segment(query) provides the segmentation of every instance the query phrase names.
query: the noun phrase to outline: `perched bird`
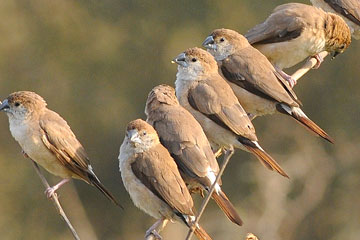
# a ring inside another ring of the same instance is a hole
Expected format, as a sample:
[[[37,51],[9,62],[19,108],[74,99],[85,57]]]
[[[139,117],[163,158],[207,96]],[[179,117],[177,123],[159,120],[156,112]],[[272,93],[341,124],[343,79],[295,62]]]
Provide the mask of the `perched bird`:
[[[119,165],[123,183],[132,200],[137,207],[158,220],[146,233],[146,237],[152,234],[161,239],[155,228],[169,220],[177,220],[181,221],[190,228],[195,220],[195,215],[193,207],[193,201],[189,192],[181,176],[174,160],[170,155],[166,148],[160,142],[157,133],[153,127],[141,119],[138,119],[130,122],[127,126],[125,138],[120,148],[119,161]],[[197,225],[194,233],[200,239],[211,239],[204,229]]]
[[[53,193],[72,178],[83,180],[87,183],[96,187],[110,200],[117,205],[120,205],[113,196],[101,183],[95,174],[93,170],[85,150],[72,131],[65,120],[55,112],[47,108],[47,104],[43,98],[34,92],[25,91],[21,91],[10,94],[0,105],[0,111],[4,111],[8,115],[10,130],[12,135],[21,147],[24,153],[34,161],[51,173],[64,179],[54,186],[46,189],[45,193],[50,199]]]
[[[191,114],[184,108],[180,105],[176,97],[174,88],[167,85],[159,85],[152,89],[148,97],[145,110],[147,117],[147,122],[151,124],[157,132],[161,143],[166,147],[177,164],[180,172],[190,191],[193,191],[197,189],[209,191],[217,176],[219,171],[219,167],[205,134],[201,126]],[[230,220],[236,224],[242,225],[242,221],[237,213],[235,208],[221,188],[221,183],[217,183],[212,197]]]
[[[275,67],[292,86],[296,84],[296,81],[282,71],[282,69],[291,67],[311,56],[316,58],[318,62],[315,68],[318,68],[323,60],[318,54],[324,51],[332,53],[333,58],[347,48],[351,42],[351,36],[350,29],[342,18],[335,14],[331,13],[327,13],[320,9],[309,5],[297,3],[288,3],[276,7],[271,15],[262,23],[249,30],[245,36],[252,45],[263,53]]]
[[[310,0],[313,5],[322,9],[327,12],[332,12],[337,14],[343,17],[343,18],[350,28],[353,37],[358,40],[360,39],[360,1],[358,0]]]
[[[250,45],[245,37],[235,31],[228,29],[215,29],[205,40],[203,45],[215,58],[218,63],[220,71],[224,77],[229,83],[240,103],[248,114],[253,118],[263,115],[276,113],[277,112],[285,114],[292,117],[307,128],[330,142],[334,140],[323,130],[307,117],[300,107],[300,102],[294,92],[285,81],[280,74],[278,74],[273,66],[262,53]]]
[[[176,94],[180,104],[190,112],[200,124],[211,143],[224,148],[232,150],[233,147],[248,151],[256,155],[259,160],[270,170],[275,170],[282,175],[288,177],[284,171],[275,160],[259,146],[254,127],[247,114],[239,103],[231,88],[228,84],[218,73],[218,66],[215,60],[211,54],[199,48],[190,48],[177,56],[174,60],[178,65],[178,71],[176,75]]]

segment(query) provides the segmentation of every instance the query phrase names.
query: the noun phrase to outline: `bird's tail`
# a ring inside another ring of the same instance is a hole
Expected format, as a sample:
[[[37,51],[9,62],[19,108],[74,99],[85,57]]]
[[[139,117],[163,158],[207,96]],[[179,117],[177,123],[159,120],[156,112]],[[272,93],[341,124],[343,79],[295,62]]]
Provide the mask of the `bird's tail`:
[[[115,198],[105,187],[99,180],[96,176],[95,174],[89,174],[89,179],[91,184],[93,185],[99,190],[112,202],[116,205],[124,209],[123,207]]]
[[[229,220],[236,224],[240,226],[242,226],[243,222],[237,212],[235,208],[226,195],[221,189],[217,194],[216,190],[212,195],[212,197],[217,204],[222,210]]]
[[[287,114],[291,116],[309,130],[313,132],[324,139],[330,142],[330,143],[334,143],[334,139],[331,137],[322,129],[314,122],[308,118],[302,110],[298,107],[289,108],[288,106],[283,104],[279,104],[279,105],[282,109],[281,110],[277,109],[282,113],[283,113]]]
[[[246,138],[240,137],[239,136],[239,140],[247,150],[256,155],[256,156],[264,166],[271,170],[275,170],[276,171],[281,175],[285,177],[290,178],[289,177],[286,173],[276,161],[267,153],[266,153],[256,141],[252,141]]]
[[[203,228],[199,225],[195,228],[194,232],[195,236],[200,240],[212,240],[212,239]]]

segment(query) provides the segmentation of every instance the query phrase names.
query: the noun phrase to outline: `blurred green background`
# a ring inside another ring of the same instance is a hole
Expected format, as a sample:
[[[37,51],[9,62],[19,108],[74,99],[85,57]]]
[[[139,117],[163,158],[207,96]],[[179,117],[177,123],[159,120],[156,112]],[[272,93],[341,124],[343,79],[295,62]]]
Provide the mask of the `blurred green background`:
[[[266,18],[274,7],[287,1],[242,0],[214,1],[176,1],[96,0],[60,1],[35,0],[31,1],[5,0],[0,2],[0,98],[4,99],[12,92],[20,90],[35,91],[47,100],[49,108],[56,111],[64,117],[87,150],[96,173],[102,181],[121,201],[125,207],[124,211],[112,205],[94,188],[79,181],[64,186],[58,191],[65,210],[82,239],[142,239],[145,231],[155,220],[139,210],[133,205],[121,182],[117,159],[126,124],[136,118],[144,118],[144,103],[151,88],[161,83],[174,84],[177,66],[170,64],[171,59],[188,47],[200,46],[204,38],[215,28],[226,27],[243,33]],[[289,180],[267,170],[250,154],[237,151],[223,177],[223,188],[237,208],[246,224],[240,228],[229,222],[212,201],[200,222],[214,239],[245,239],[246,232],[253,232],[262,240],[311,240],[360,239],[360,130],[359,126],[360,82],[360,42],[354,40],[347,51],[331,61],[328,57],[319,70],[313,70],[301,79],[295,90],[304,104],[303,111],[337,140],[334,146],[314,136],[290,118],[280,115],[262,117],[254,120],[260,143],[280,163],[290,176]],[[9,132],[7,117],[1,112],[0,121],[2,128],[0,136],[0,239],[73,239],[51,203],[43,194],[44,188],[28,160],[23,158],[20,148]],[[162,234],[165,239],[184,239],[188,230],[180,223],[169,224]],[[61,179],[46,173],[49,183],[54,184]],[[196,205],[200,205],[200,200],[197,196]]]

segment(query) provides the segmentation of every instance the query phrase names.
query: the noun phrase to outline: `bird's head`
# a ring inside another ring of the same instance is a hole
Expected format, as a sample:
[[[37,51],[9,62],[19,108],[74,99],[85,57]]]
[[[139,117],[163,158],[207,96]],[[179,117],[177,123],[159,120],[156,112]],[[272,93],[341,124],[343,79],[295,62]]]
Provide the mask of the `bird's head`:
[[[217,29],[212,32],[204,41],[202,45],[214,56],[217,61],[223,60],[233,53],[238,49],[240,49],[249,46],[247,39],[243,36],[235,31],[228,29],[221,28],[223,29]]]
[[[194,48],[190,48],[185,51],[177,56],[173,61],[178,64],[178,72],[183,73],[187,75],[188,80],[194,80],[205,74],[218,71],[218,67],[216,62],[213,56],[204,50],[196,47]]]
[[[136,152],[143,152],[149,149],[160,142],[157,134],[155,130],[151,125],[144,121],[140,119],[137,119],[132,121],[127,125],[126,133],[126,137],[131,146],[134,147]]]
[[[174,106],[180,105],[176,97],[174,88],[168,85],[164,84],[155,87],[151,90],[148,96],[145,109],[145,114],[148,115],[148,113],[157,108],[159,105],[164,104]]]
[[[329,13],[326,19],[325,29],[326,37],[326,51],[327,51],[331,54],[332,58],[334,58],[341,53],[342,53],[347,49],[351,42],[351,32],[349,27],[343,19],[335,14]]]
[[[11,94],[4,100],[0,106],[0,111],[3,111],[7,113],[9,117],[12,117],[20,120],[25,119],[34,114],[46,108],[46,103],[44,99],[36,93],[28,91],[19,91]]]

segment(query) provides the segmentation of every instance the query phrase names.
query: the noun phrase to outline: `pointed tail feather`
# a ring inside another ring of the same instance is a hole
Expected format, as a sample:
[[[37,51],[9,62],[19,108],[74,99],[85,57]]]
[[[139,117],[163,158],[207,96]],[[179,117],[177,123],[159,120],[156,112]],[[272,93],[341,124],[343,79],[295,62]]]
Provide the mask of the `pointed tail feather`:
[[[200,240],[212,240],[212,239],[203,228],[199,225],[195,228],[195,229],[194,233],[196,237]]]
[[[330,143],[334,143],[334,139],[331,137],[322,129],[314,122],[307,117],[303,111],[299,108],[294,108],[293,107],[291,116],[306,127],[311,131],[315,133],[324,139],[330,142]]]
[[[264,166],[271,170],[275,170],[276,171],[281,175],[285,177],[290,178],[289,177],[286,173],[276,161],[267,153],[266,153],[256,141],[252,141],[248,139],[243,137],[239,137],[238,139],[243,145],[247,150],[256,155],[256,156]]]
[[[99,190],[112,202],[116,205],[124,209],[123,207],[115,198],[104,186],[98,179],[95,175],[95,177],[91,175],[90,175],[89,179],[92,185],[93,185]]]
[[[228,198],[227,197],[225,193],[220,190],[218,195],[215,191],[212,195],[212,197],[217,204],[222,210],[224,213],[229,219],[231,221],[236,224],[240,226],[242,226],[243,222],[237,212],[235,208]]]

